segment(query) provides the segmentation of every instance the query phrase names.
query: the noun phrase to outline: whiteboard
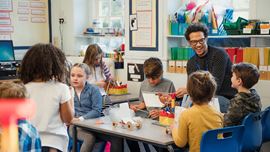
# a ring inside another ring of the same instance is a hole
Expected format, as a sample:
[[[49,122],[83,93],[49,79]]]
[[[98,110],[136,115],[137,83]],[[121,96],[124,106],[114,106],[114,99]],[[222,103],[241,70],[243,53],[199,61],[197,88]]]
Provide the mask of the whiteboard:
[[[13,40],[14,46],[31,46],[37,43],[50,43],[50,20],[49,16],[50,0],[0,0],[0,40]]]

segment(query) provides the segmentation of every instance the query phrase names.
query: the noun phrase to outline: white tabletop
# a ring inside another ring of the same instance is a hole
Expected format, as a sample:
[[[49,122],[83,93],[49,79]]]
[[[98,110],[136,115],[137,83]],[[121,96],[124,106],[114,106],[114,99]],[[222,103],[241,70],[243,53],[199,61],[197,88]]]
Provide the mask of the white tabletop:
[[[112,136],[116,136],[133,140],[146,142],[149,143],[158,145],[164,147],[166,147],[174,143],[171,135],[166,134],[166,128],[161,126],[153,125],[154,120],[148,119],[144,119],[143,117],[142,128],[140,129],[135,129],[131,130],[123,128],[122,127],[118,125],[117,127],[112,126],[112,123],[109,117],[101,117],[101,118],[85,120],[83,121],[74,122],[73,124],[78,127],[82,127],[86,129],[89,129],[89,131],[105,134]],[[105,123],[101,124],[96,124],[96,120],[100,120]]]

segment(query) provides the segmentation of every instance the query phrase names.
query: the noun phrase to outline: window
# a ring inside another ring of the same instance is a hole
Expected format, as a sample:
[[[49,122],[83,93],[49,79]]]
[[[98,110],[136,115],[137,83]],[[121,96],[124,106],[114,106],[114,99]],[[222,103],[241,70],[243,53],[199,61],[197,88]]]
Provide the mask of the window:
[[[95,0],[95,2],[98,2],[98,6],[96,12],[97,16],[96,14],[97,27],[101,30],[100,32],[104,34],[108,35],[111,33],[119,32],[123,34],[124,34],[124,0]],[[113,50],[119,47],[124,41],[124,37],[120,36],[116,37],[117,36],[110,36],[106,37],[99,37],[95,43],[99,44],[99,45],[102,49],[104,52],[109,53],[113,52]]]
[[[98,18],[102,24],[102,27],[119,28],[124,28],[124,16],[123,18],[124,10],[124,0],[99,0],[98,3]]]

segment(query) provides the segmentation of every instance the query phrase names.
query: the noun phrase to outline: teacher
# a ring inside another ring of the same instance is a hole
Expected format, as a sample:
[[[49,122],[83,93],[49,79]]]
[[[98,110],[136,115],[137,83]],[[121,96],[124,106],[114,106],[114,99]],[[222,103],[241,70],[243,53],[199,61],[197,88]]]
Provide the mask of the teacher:
[[[226,112],[228,107],[229,101],[236,94],[236,90],[231,87],[231,78],[232,74],[231,70],[232,64],[228,55],[224,49],[208,45],[207,42],[208,32],[208,28],[203,24],[199,23],[195,23],[190,25],[187,29],[185,33],[185,37],[191,47],[195,51],[195,55],[192,58],[188,60],[187,65],[187,74],[189,75],[194,72],[200,70],[209,71],[215,78],[217,86],[216,94],[219,100],[221,112]],[[186,87],[182,87],[175,92],[178,98],[184,97],[182,96],[187,93]]]

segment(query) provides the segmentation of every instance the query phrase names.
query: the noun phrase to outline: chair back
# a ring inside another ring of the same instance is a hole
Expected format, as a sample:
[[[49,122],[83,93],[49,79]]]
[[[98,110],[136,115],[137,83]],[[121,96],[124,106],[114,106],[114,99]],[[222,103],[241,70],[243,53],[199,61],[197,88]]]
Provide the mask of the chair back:
[[[263,142],[265,142],[270,141],[270,107],[267,108],[263,111],[261,123],[262,123],[262,136],[263,140],[262,138]]]
[[[201,140],[200,147],[200,151],[203,152],[241,152],[241,146],[240,146],[244,129],[244,126],[242,125],[238,126],[235,126],[223,128],[215,129],[216,130],[211,130],[204,132],[204,133]]]
[[[242,141],[241,148],[242,146],[242,151],[247,152],[253,152],[259,150],[262,142],[262,127],[261,120],[262,112],[259,112],[255,113],[251,113],[246,116],[243,121],[242,125],[244,125],[243,139]]]

